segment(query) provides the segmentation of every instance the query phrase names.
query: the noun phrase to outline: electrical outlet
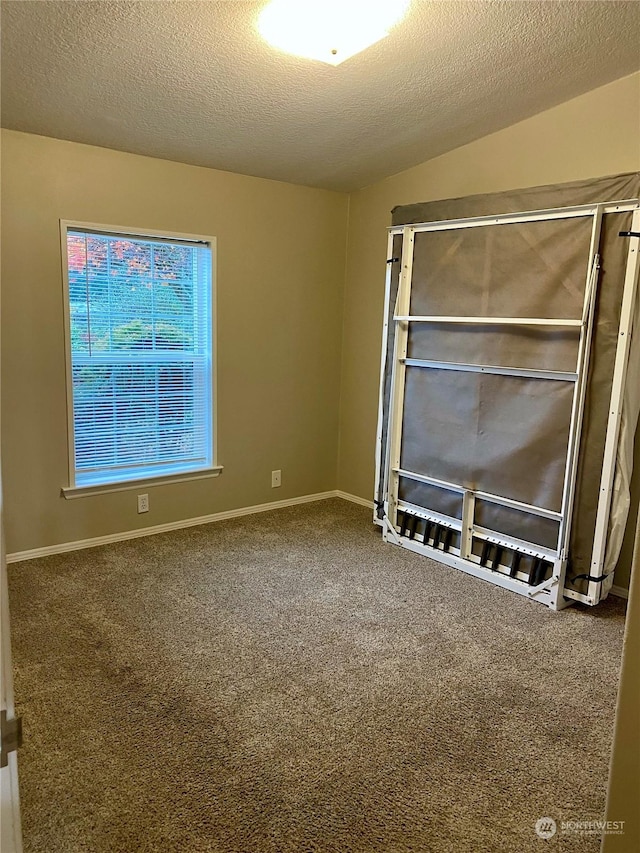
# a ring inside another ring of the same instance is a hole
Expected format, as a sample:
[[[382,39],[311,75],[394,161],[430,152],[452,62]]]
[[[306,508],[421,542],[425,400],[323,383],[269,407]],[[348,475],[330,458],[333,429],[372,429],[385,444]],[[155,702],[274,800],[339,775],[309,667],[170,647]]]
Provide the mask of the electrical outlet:
[[[281,470],[276,470],[272,471],[271,484],[272,488],[281,487]]]
[[[149,511],[149,498],[148,494],[142,494],[137,496],[138,513],[145,513]]]

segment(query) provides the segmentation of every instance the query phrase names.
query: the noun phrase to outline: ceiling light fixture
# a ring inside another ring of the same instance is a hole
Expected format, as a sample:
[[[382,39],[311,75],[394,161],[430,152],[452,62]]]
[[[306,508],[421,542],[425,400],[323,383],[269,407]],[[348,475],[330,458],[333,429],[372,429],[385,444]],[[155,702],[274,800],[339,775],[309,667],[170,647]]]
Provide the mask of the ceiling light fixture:
[[[258,20],[258,29],[263,38],[274,47],[295,55],[318,60],[333,65],[337,65],[385,37],[391,28],[403,18],[411,0],[272,0],[261,13]]]

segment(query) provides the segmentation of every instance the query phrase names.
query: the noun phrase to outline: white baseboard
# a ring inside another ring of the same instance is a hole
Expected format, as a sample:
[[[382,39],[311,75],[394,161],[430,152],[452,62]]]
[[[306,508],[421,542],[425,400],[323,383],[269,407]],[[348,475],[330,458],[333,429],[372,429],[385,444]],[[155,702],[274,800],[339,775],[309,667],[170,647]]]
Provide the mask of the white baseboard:
[[[610,588],[610,594],[624,599],[628,599],[629,594],[628,589],[615,585]]]
[[[121,541],[149,536],[157,534],[244,516],[335,497],[373,509],[373,501],[339,490],[314,494],[225,511],[204,516],[188,519],[97,537],[69,542],[7,554],[6,559],[7,563],[14,563],[51,555],[75,551]],[[610,594],[626,599],[628,598],[628,589],[613,585]]]
[[[19,562],[46,556],[79,550],[131,539],[140,538],[157,534],[234,518],[331,498],[344,496],[335,490],[230,510],[199,517],[116,533],[104,536],[69,542],[7,554],[6,559],[7,563]],[[360,503],[361,499],[354,497],[353,500]]]
[[[373,509],[374,504],[372,500],[370,500],[339,490],[335,490],[335,496],[348,501]]]
[[[12,553],[6,555],[6,563],[14,563],[51,555],[75,551],[111,543],[149,536],[157,534],[244,516],[316,501],[337,497],[347,501],[373,509],[373,501],[339,490],[333,490],[314,494],[225,511],[204,516],[167,523],[113,534]],[[628,589],[614,585],[610,588],[610,594],[628,600]]]

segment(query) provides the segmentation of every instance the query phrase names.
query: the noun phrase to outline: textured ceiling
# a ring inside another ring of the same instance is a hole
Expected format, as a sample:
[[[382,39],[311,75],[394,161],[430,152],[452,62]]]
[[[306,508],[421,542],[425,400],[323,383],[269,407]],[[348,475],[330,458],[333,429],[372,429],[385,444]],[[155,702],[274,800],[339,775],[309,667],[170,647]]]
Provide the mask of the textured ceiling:
[[[125,1],[73,2],[2,0],[2,125],[8,128],[251,175],[340,190],[359,188],[516,122],[640,68],[640,2],[628,2],[457,0],[414,0],[406,19],[385,39],[337,67],[285,55],[270,48],[256,35],[255,22],[264,2],[131,2]]]

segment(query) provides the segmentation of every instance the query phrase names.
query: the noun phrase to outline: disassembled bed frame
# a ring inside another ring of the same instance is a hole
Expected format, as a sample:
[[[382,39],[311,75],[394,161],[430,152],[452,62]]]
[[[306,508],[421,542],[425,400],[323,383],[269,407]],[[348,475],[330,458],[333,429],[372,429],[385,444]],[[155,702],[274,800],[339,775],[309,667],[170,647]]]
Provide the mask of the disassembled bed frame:
[[[432,222],[391,227],[389,231],[378,428],[374,521],[382,526],[384,540],[433,559],[547,605],[556,611],[577,600],[593,606],[599,602],[621,420],[623,399],[640,266],[640,204],[633,200],[512,214]],[[573,392],[560,512],[519,501],[506,494],[492,494],[401,468],[402,436],[406,367],[494,374],[573,383]],[[575,218],[589,217],[592,225],[581,319],[483,316],[416,316],[410,314],[414,241],[416,233],[475,228],[490,228],[508,224]],[[581,435],[600,266],[599,247],[603,215],[633,210],[629,245],[615,359],[588,589],[585,595],[565,586]],[[535,326],[540,330],[580,329],[576,363],[573,372],[406,358],[410,325],[419,324],[462,325],[468,328],[506,326],[513,328]],[[552,520],[559,524],[556,548],[549,548],[480,526],[475,519],[475,505],[478,500]],[[433,486],[460,498],[460,518],[443,514],[399,499],[400,477]],[[384,387],[387,363],[392,260],[401,262],[397,296],[392,321],[395,326],[388,411],[384,403]],[[394,237],[402,236],[402,258],[393,259]],[[378,501],[381,486],[384,501]]]

